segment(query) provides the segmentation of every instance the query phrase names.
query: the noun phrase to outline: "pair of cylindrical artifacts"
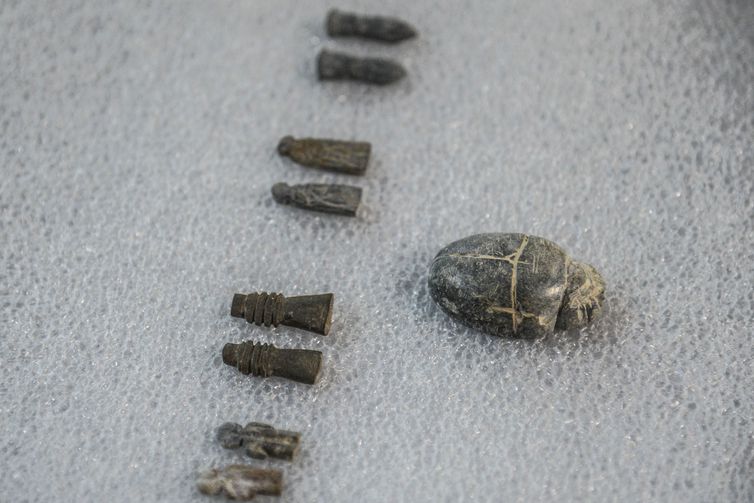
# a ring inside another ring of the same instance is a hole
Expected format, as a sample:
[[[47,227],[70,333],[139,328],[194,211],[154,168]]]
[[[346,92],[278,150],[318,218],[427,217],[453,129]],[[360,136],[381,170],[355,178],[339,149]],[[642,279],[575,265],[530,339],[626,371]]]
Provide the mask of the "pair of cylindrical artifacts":
[[[291,136],[286,136],[280,140],[277,149],[280,155],[285,156],[302,165],[350,175],[363,175],[367,168],[371,151],[371,144],[367,142],[349,141],[310,138],[296,139]],[[350,216],[355,216],[361,201],[362,189],[351,185],[335,184],[309,184],[289,185],[285,183],[277,183],[272,188],[272,194],[276,202],[308,210]]]
[[[317,59],[317,72],[320,80],[351,80],[380,85],[385,85],[399,80],[406,75],[406,70],[397,62],[383,58],[370,58],[356,57],[342,53],[322,50]],[[333,9],[328,14],[326,20],[326,31],[330,37],[356,37],[392,43],[396,43],[417,36],[417,30],[409,24],[396,18],[379,16],[366,16],[344,12]]]
[[[289,157],[297,163],[350,175],[363,175],[367,167],[372,147],[368,142],[346,141],[310,138],[296,139],[287,135],[279,142],[278,151],[280,155]],[[362,188],[354,186],[339,184],[304,184],[292,185],[277,182],[272,188],[272,195],[276,202],[308,210],[350,216],[356,216],[362,195]],[[382,85],[397,81],[406,75],[405,69],[396,62],[381,58],[361,58],[322,49],[317,59],[317,71],[320,80],[353,80]],[[410,24],[392,17],[358,15],[333,9],[329,11],[325,22],[327,34],[333,37],[357,37],[394,43],[415,37],[418,33]]]
[[[269,327],[283,325],[313,332],[322,335],[328,335],[331,325],[334,297],[332,293],[291,297],[286,298],[283,294],[260,292],[247,294],[235,294],[231,306],[231,316],[245,319],[248,322]],[[264,377],[278,376],[307,384],[315,383],[321,367],[322,353],[314,350],[278,348],[270,344],[247,341],[238,344],[229,343],[224,346],[222,353],[224,364],[236,367],[241,373]]]

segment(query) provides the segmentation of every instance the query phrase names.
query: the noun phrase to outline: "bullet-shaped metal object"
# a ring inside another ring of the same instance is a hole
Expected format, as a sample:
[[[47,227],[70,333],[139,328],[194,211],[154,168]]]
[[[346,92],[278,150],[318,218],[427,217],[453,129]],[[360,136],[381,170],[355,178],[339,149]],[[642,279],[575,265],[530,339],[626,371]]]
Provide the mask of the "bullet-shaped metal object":
[[[253,499],[257,494],[279,496],[282,491],[282,474],[279,470],[269,469],[261,469],[239,464],[235,464],[220,468],[212,469],[201,473],[197,481],[198,490],[207,495],[225,495],[228,499],[246,501]]]
[[[295,457],[299,448],[301,434],[296,432],[282,430],[278,430],[271,426],[263,423],[251,422],[244,427],[236,423],[225,423],[217,429],[217,438],[223,447],[229,449],[237,449],[243,447],[248,455],[256,459],[265,459],[269,457],[290,461]]]
[[[229,343],[224,346],[222,352],[223,362],[228,365],[235,366],[242,374],[264,377],[276,376],[308,384],[315,384],[321,365],[322,353],[318,351],[298,349],[279,349],[270,344],[255,343],[251,341],[246,341],[239,344]]]
[[[277,149],[280,155],[289,157],[294,161],[300,164],[319,168],[341,173],[355,175],[363,175],[367,167],[371,150],[371,144],[367,142],[344,141],[336,140],[307,138],[301,139],[295,139],[291,136],[286,136],[280,140]]]
[[[266,327],[283,325],[301,329],[324,335],[328,334],[331,326],[334,297],[331,293],[290,297],[286,297],[279,293],[256,292],[247,294],[234,294],[231,307],[231,316],[245,319],[250,323],[254,323],[260,327],[263,323]]]
[[[326,30],[329,36],[334,37],[344,36],[348,37],[352,36],[395,43],[417,36],[417,30],[409,24],[399,19],[391,17],[361,15],[332,9],[328,13],[326,20]]]
[[[289,205],[308,210],[350,216],[355,216],[361,201],[362,189],[354,186],[335,184],[309,184],[289,185],[285,183],[277,183],[271,188],[272,195],[275,201],[281,204]]]
[[[406,76],[406,71],[399,63],[383,58],[360,58],[337,52],[322,50],[319,55],[317,61],[318,76],[320,80],[354,80],[372,84],[385,85],[396,81]]]

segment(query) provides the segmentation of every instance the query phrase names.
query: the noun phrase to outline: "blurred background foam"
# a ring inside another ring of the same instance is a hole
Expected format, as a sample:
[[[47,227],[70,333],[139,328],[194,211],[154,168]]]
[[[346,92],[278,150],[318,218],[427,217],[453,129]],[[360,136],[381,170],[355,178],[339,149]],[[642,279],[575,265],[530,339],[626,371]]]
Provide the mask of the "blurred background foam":
[[[304,433],[301,456],[294,464],[267,462],[285,471],[284,502],[487,501],[750,501],[754,497],[753,300],[754,236],[754,3],[743,0],[622,0],[430,2],[214,1],[102,2],[0,2],[0,482],[4,501],[207,501],[194,488],[196,470],[249,459],[216,445],[213,430],[223,422],[262,421]],[[472,233],[522,231],[550,238],[601,271],[608,283],[608,312],[586,330],[534,342],[496,339],[468,330],[445,317],[427,296],[426,267],[441,246]],[[335,291],[335,320],[329,338],[289,329],[260,329],[228,315],[233,292],[258,290],[300,294]],[[326,355],[321,381],[315,386],[245,377],[220,361],[222,345],[252,338],[281,346],[319,349]],[[365,178],[349,178],[297,166],[274,151],[285,134],[371,141],[374,154]],[[314,56],[322,47],[398,59],[409,71],[408,79],[388,88],[315,81]],[[364,207],[357,220],[320,215],[273,204],[269,189],[277,181],[351,183],[365,188]],[[328,6],[402,17],[417,26],[421,38],[395,46],[326,38],[322,23]]]

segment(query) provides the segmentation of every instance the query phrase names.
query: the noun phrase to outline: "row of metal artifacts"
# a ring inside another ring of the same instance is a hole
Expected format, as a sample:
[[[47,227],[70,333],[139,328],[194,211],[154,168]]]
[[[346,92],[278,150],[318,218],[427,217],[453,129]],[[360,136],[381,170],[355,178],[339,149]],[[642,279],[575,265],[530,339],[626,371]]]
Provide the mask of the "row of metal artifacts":
[[[476,234],[449,244],[438,253],[430,266],[428,281],[430,295],[443,311],[460,322],[491,335],[523,338],[546,337],[556,329],[568,330],[584,327],[600,315],[604,302],[605,283],[599,272],[588,264],[573,260],[562,248],[547,239],[520,233]],[[234,294],[230,314],[260,326],[289,326],[327,336],[330,329],[334,299],[332,293],[285,298],[281,293]],[[322,361],[322,352],[303,349],[280,349],[268,344],[246,341],[239,344],[227,343],[222,350],[223,361],[244,373],[264,377],[278,376],[307,384],[316,383]],[[371,151],[370,143],[314,139],[297,139],[287,136],[278,144],[278,152],[301,164],[353,175],[364,175]],[[206,472],[198,480],[199,491],[208,494],[223,494],[234,500],[252,499],[256,494],[281,495],[282,472],[236,464]],[[298,449],[301,434],[278,430],[260,423],[251,423],[244,427],[229,422],[218,430],[218,440],[226,448],[244,448],[250,456],[259,459],[270,457],[292,460]],[[310,184],[298,185],[276,184],[271,191],[276,201],[306,209],[355,216],[361,198],[361,188],[344,185]],[[367,36],[384,40],[401,39],[389,34],[399,21],[381,18],[366,18],[331,10],[327,23],[328,33]],[[339,74],[362,76],[381,72],[380,67],[324,52],[319,57],[319,76]],[[330,69],[339,65],[349,69],[336,72]]]
[[[260,292],[247,294],[234,294],[231,306],[231,315],[260,326],[275,327],[282,325],[310,331],[322,335],[328,335],[331,325],[334,295],[330,293],[286,298],[281,294]],[[224,363],[235,367],[244,374],[265,377],[281,377],[308,384],[315,384],[321,367],[322,352],[303,349],[279,349],[270,344],[264,344],[245,341],[239,344],[228,343],[223,347],[222,356]],[[197,484],[199,491],[208,495],[224,495],[231,500],[250,500],[258,494],[278,496],[282,493],[283,476],[281,470],[262,468],[241,464],[233,464],[220,468],[214,468],[200,473]],[[301,434],[292,431],[278,430],[267,424],[252,422],[243,427],[235,423],[225,423],[217,431],[217,441],[226,449],[238,449],[243,447],[247,455],[255,459],[273,458],[292,461],[298,452]]]
[[[321,168],[342,174],[363,175],[367,167],[372,147],[368,142],[347,141],[307,138],[299,140],[287,135],[278,143],[278,152],[302,165]],[[314,211],[350,216],[355,216],[361,201],[362,189],[355,186],[339,184],[301,184],[292,186],[285,183],[277,183],[272,188],[273,198],[279,203]],[[381,58],[362,58],[322,49],[317,59],[317,72],[320,80],[352,80],[372,84],[385,85],[396,81],[406,76],[406,71],[399,63]],[[328,35],[332,37],[356,37],[394,43],[415,37],[418,32],[406,22],[393,18],[374,16],[362,16],[333,9],[329,11],[325,24]]]
[[[282,325],[309,331],[322,335],[328,335],[331,326],[334,297],[331,293],[325,294],[289,297],[276,293],[259,292],[246,294],[234,294],[231,306],[231,316],[241,318],[259,326],[275,327]],[[246,341],[239,344],[227,343],[222,350],[223,363],[236,367],[242,374],[264,377],[280,377],[308,384],[315,384],[321,367],[322,352],[303,349],[279,349],[270,344],[265,344]],[[277,496],[282,494],[283,476],[281,470],[256,467],[244,464],[232,464],[219,468],[214,468],[200,473],[197,484],[199,491],[208,495],[224,495],[231,500],[252,500],[257,494]],[[224,423],[217,431],[217,440],[226,449],[244,449],[247,455],[255,459],[274,458],[292,462],[299,449],[301,435],[297,432],[278,430],[267,424],[252,422],[243,427],[235,423]]]
[[[230,314],[260,326],[289,326],[324,335],[329,333],[335,296],[331,293],[286,298],[281,293],[234,294]],[[277,348],[270,344],[245,341],[238,344],[228,343],[223,347],[222,356],[224,364],[236,367],[242,374],[264,377],[280,377],[311,385],[316,382],[322,362],[322,353],[314,350]],[[299,164],[351,175],[364,175],[372,149],[370,143],[307,138],[299,140],[287,135],[279,143],[277,149],[280,155],[289,157]],[[282,493],[282,471],[274,469],[265,469],[242,464],[233,464],[203,472],[197,482],[198,490],[207,495],[224,495],[231,500],[250,500],[258,494],[278,496]],[[248,455],[256,459],[274,458],[291,461],[299,450],[300,433],[278,430],[263,423],[250,423],[243,427],[234,423],[227,423],[218,428],[217,439],[223,447],[233,449],[244,448]],[[279,203],[315,211],[355,216],[361,200],[362,188],[336,184],[310,184],[292,185],[278,183],[272,187],[273,198]],[[382,85],[396,81],[407,75],[402,66],[394,61],[378,58],[364,58],[323,50],[316,61],[319,80],[352,80]],[[326,31],[331,37],[351,36],[394,43],[416,36],[416,30],[405,22],[393,18],[365,16],[331,10],[326,18]]]

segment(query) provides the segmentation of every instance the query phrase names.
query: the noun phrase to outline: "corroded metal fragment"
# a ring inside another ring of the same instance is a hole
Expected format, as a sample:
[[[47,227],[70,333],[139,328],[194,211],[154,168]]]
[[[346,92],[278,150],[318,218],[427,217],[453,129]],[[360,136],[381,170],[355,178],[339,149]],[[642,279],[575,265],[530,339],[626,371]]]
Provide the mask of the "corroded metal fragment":
[[[540,337],[552,333],[555,328],[566,329],[583,327],[599,315],[604,301],[605,284],[600,274],[590,265],[574,261],[555,243],[539,237],[516,233],[510,234],[479,234],[451,243],[439,252],[430,266],[429,287],[431,295],[444,311],[461,322],[492,335],[526,338]]]
[[[279,349],[270,344],[255,343],[251,341],[246,341],[239,344],[229,343],[225,345],[222,351],[223,362],[228,365],[236,367],[242,374],[266,377],[276,376],[308,384],[315,384],[321,365],[322,353],[318,351],[298,349]]]
[[[231,316],[245,319],[250,323],[254,323],[259,326],[277,326],[281,325],[293,327],[323,335],[328,335],[331,326],[334,298],[334,294],[330,293],[313,295],[286,297],[279,293],[258,292],[246,294],[234,294],[231,307]]]
[[[225,495],[228,499],[245,501],[253,499],[257,494],[279,496],[282,491],[282,474],[279,470],[254,468],[246,465],[235,464],[221,468],[217,468],[201,473],[197,481],[197,486],[200,492],[209,495]]]
[[[247,454],[256,459],[265,459],[269,457],[283,460],[292,461],[298,451],[300,442],[300,433],[276,429],[269,425],[255,422],[251,422],[244,427],[236,423],[224,423],[217,431],[218,440],[224,448],[233,449],[244,447]]]
[[[397,18],[377,16],[367,16],[344,12],[333,8],[328,13],[326,20],[326,28],[328,35],[333,37],[344,36],[352,36],[389,42],[399,42],[416,36],[417,32],[413,26]]]
[[[356,175],[363,175],[367,167],[372,146],[367,142],[358,142],[308,138],[300,139],[295,139],[291,136],[286,136],[278,143],[278,151],[281,155],[290,157],[294,161],[300,164],[324,169],[340,173]]]
[[[290,185],[283,183],[277,183],[272,188],[273,198],[279,203],[293,206],[309,210],[351,216],[355,216],[361,200],[362,189],[358,187],[335,184],[310,184]]]
[[[381,85],[386,85],[401,79],[407,74],[405,70],[399,63],[383,58],[360,58],[340,53],[322,50],[317,59],[318,76],[320,80],[352,80]]]

